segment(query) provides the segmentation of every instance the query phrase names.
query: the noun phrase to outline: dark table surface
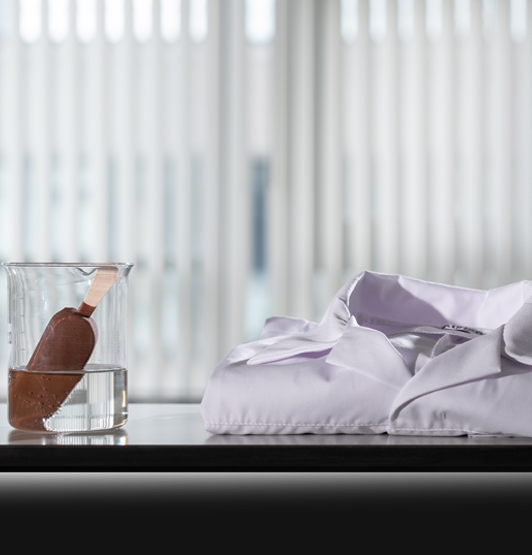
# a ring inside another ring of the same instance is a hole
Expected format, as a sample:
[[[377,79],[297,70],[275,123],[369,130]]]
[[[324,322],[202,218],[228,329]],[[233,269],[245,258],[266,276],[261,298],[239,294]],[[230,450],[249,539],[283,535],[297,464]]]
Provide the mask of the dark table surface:
[[[369,435],[233,435],[213,435],[205,431],[197,404],[158,403],[154,404],[133,404],[129,405],[129,419],[122,428],[105,432],[63,434],[14,431],[7,422],[7,406],[0,404],[0,471],[5,472],[73,472],[290,472],[532,472],[532,438],[440,437]]]
[[[343,518],[345,530],[351,530],[353,522],[377,523],[389,529],[388,520],[398,527],[403,514],[408,528],[414,515],[417,524],[428,518],[429,523],[444,522],[459,510],[468,523],[474,514],[500,515],[527,514],[532,507],[532,438],[442,438],[372,435],[215,436],[205,432],[197,404],[131,404],[128,423],[113,432],[63,434],[22,432],[12,429],[7,422],[7,406],[0,404],[0,511],[16,519],[41,518],[43,507],[62,521],[72,519],[79,524],[80,514],[90,518],[112,515],[113,526],[122,521],[124,529],[132,530],[133,517],[140,519],[138,530],[144,529],[147,516],[160,522],[170,521],[169,532],[174,535],[176,523],[208,521],[209,531],[213,522],[232,531],[236,521],[246,528],[258,526],[262,535],[264,522],[284,522],[293,527],[298,518],[308,533],[308,522],[318,522],[326,530],[336,530]]]

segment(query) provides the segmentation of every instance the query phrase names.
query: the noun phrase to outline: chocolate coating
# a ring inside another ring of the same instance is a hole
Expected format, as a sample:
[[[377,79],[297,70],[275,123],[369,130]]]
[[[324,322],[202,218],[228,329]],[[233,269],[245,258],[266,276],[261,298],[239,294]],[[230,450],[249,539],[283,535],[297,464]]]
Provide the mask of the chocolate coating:
[[[98,331],[94,320],[79,314],[75,308],[64,308],[53,316],[47,326],[27,366],[28,371],[76,371],[84,368],[91,355],[97,340]]]
[[[98,331],[95,323],[91,318],[81,315],[73,308],[65,308],[53,316],[47,326],[25,370],[10,369],[8,392],[9,401],[8,418],[11,425],[16,428],[25,430],[46,431],[45,422],[59,409],[82,378],[84,374],[64,373],[83,370],[92,353],[98,337]]]
[[[47,431],[45,423],[59,409],[82,378],[84,374],[74,374],[29,372],[25,370],[9,369],[9,376],[8,395],[9,399],[8,408],[8,419],[11,426],[20,430]]]

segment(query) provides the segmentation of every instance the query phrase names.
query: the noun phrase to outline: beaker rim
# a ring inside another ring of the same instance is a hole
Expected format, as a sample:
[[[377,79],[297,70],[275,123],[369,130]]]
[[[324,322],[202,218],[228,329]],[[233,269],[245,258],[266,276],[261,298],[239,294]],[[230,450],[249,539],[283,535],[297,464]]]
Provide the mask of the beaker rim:
[[[121,268],[129,268],[133,267],[134,263],[128,262],[99,262],[101,263],[93,262],[4,262],[0,264],[5,267],[107,267],[109,266]]]

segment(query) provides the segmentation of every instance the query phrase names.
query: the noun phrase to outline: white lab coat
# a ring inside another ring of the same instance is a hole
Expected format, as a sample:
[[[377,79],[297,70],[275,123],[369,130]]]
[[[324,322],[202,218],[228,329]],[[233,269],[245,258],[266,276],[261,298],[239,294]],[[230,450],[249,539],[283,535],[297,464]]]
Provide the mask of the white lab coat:
[[[206,431],[217,434],[377,434],[454,436],[459,435],[532,436],[532,281],[523,281],[489,290],[477,290],[429,282],[408,277],[366,271],[358,275],[343,287],[333,299],[319,323],[290,317],[274,317],[267,320],[259,340],[237,346],[214,368],[202,398],[200,408]]]

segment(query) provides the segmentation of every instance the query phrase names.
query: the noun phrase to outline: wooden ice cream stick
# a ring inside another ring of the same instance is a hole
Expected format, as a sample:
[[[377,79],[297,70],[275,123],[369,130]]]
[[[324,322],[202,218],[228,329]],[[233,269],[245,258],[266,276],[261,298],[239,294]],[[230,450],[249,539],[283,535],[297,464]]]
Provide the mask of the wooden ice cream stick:
[[[117,267],[100,267],[96,272],[90,287],[83,301],[77,311],[80,314],[84,316],[90,317],[98,304],[114,283],[117,280],[119,271]]]

